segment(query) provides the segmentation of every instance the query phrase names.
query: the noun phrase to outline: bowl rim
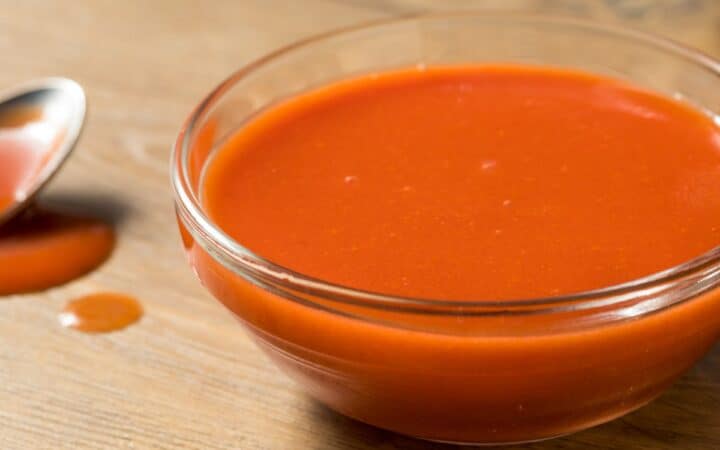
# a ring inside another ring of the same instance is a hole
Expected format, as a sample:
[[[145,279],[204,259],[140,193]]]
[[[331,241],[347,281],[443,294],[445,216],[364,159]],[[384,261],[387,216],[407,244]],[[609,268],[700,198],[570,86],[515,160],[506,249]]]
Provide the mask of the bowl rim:
[[[476,308],[482,311],[499,309],[504,313],[530,309],[535,312],[561,312],[603,307],[624,302],[639,292],[649,294],[692,277],[704,278],[710,270],[715,274],[720,270],[720,245],[694,258],[664,270],[625,282],[596,289],[554,296],[497,300],[457,299],[453,300],[391,295],[329,282],[280,265],[250,250],[221,230],[204,212],[193,190],[188,167],[192,136],[202,118],[236,83],[275,60],[293,52],[327,40],[360,31],[427,20],[447,20],[473,17],[488,20],[500,20],[562,26],[610,35],[628,41],[634,41],[687,60],[720,77],[720,62],[703,52],[670,39],[623,26],[561,16],[510,12],[469,11],[459,11],[413,14],[392,18],[368,21],[313,35],[277,49],[247,64],[235,71],[211,91],[193,110],[182,126],[171,152],[170,165],[171,182],[177,214],[195,240],[206,241],[212,257],[230,259],[230,269],[242,276],[260,277],[261,284],[276,283],[291,290],[351,304],[391,309],[419,308],[423,311],[433,311],[438,308],[466,314]],[[692,299],[696,293],[680,300]],[[713,282],[710,289],[719,283]]]

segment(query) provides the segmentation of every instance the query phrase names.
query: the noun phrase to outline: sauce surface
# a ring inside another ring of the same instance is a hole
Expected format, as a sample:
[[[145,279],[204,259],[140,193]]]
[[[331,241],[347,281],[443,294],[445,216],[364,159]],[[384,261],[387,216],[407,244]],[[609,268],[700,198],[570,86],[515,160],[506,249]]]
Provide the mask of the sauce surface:
[[[229,235],[256,253],[287,268],[330,282],[371,291],[414,297],[454,299],[512,299],[565,294],[613,285],[664,270],[702,254],[720,242],[720,130],[710,117],[688,106],[618,81],[588,74],[540,68],[467,66],[391,72],[345,81],[290,99],[258,116],[228,140],[211,161],[202,182],[202,201],[209,215]]]
[[[0,128],[0,215],[17,202],[24,200],[48,156],[42,150],[42,146],[29,137],[23,128]]]
[[[43,168],[51,159],[64,136],[64,129],[53,125],[53,121],[47,119],[45,110],[38,106],[16,107],[0,111],[0,220],[5,212],[16,203],[21,202],[30,195],[38,182]]]
[[[143,316],[143,310],[139,302],[133,297],[123,294],[109,293],[96,293],[81,297],[68,303],[59,316],[59,320],[62,326],[76,329],[83,332],[92,333],[110,332],[122,329],[138,321]]]
[[[84,275],[102,264],[111,254],[115,244],[115,235],[112,226],[98,219],[72,215],[48,209],[32,209],[0,227],[0,296],[39,291],[63,284]]]

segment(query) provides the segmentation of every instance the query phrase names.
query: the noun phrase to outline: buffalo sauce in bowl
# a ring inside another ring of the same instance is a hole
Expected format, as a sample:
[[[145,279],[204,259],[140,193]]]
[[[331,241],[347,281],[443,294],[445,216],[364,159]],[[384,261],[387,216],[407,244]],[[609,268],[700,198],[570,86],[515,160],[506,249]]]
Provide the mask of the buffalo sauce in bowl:
[[[317,279],[362,290],[407,297],[461,300],[532,298],[575,293],[615,285],[667,269],[705,253],[720,242],[720,130],[710,117],[688,106],[618,81],[588,74],[546,69],[501,66],[434,68],[387,73],[344,82],[297,97],[261,114],[228,140],[207,167],[202,194],[207,213],[223,231],[255,253],[282,266]]]
[[[199,223],[181,207],[181,227],[191,263],[206,287],[246,325],[269,356],[312,395],[334,409],[365,422],[405,434],[434,440],[479,443],[508,443],[563,435],[621,416],[655,398],[710,347],[720,331],[720,300],[714,290],[692,290],[708,280],[675,286],[683,292],[666,293],[664,284],[613,291],[612,303],[597,292],[674,268],[714,249],[720,237],[720,131],[710,114],[622,81],[588,73],[546,67],[469,65],[426,67],[377,73],[327,85],[270,106],[245,122],[211,154],[198,187],[199,205],[216,230]]]

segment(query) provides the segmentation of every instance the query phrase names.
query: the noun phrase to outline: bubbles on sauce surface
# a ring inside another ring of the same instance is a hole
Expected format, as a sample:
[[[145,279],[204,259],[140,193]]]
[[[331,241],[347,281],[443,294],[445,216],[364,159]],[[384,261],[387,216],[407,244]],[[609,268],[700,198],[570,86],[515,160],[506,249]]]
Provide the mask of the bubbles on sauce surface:
[[[497,161],[493,160],[483,160],[481,164],[481,169],[485,171],[491,170],[495,168],[497,165]]]
[[[58,316],[61,326],[89,333],[100,333],[120,330],[138,321],[143,316],[143,308],[135,298],[123,294],[106,292],[87,295],[69,302]]]

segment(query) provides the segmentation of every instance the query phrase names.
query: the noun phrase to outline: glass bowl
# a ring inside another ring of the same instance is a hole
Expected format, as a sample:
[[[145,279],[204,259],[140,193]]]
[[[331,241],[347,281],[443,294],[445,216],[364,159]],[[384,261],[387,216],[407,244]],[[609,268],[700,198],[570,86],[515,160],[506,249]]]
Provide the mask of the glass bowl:
[[[502,14],[464,13],[426,16],[374,23],[318,36],[284,48],[234,73],[197,106],[180,132],[172,159],[172,180],[181,235],[191,265],[205,287],[232,312],[271,359],[313,397],[340,413],[379,427],[423,439],[458,443],[491,444],[531,441],[567,434],[617,418],[653,400],[707,351],[720,335],[720,297],[716,288],[720,279],[720,250],[714,250],[674,268],[624,284],[568,296],[500,301],[470,299],[462,302],[423,298],[400,298],[333,285],[280,266],[253,253],[223,232],[205,213],[198,194],[204,167],[215,149],[256,114],[283,99],[324,84],[367,73],[419,65],[485,63],[515,63],[572,68],[608,75],[681,99],[716,115],[720,106],[720,66],[710,58],[668,41],[627,30],[572,20]]]

